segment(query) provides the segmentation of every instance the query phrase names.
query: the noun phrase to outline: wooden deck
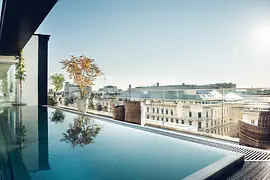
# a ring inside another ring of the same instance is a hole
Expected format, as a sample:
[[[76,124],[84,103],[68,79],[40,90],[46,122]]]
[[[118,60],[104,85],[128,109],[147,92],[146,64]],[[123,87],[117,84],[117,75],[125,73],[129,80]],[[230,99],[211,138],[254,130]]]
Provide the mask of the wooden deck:
[[[243,168],[238,171],[233,175],[230,177],[226,179],[228,180],[265,180],[269,180],[270,178],[270,162],[268,161],[246,161],[243,167]]]

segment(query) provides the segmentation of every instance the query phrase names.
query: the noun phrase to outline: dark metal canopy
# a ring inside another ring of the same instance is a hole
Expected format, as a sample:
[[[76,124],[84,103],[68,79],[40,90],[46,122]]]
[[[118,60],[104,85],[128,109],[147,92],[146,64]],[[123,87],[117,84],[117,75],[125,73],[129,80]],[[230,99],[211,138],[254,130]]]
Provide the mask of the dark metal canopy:
[[[0,55],[8,55],[12,56],[14,55],[18,55],[19,53],[24,47],[34,33],[45,18],[51,10],[58,0],[3,0],[2,5],[1,17],[0,24]]]

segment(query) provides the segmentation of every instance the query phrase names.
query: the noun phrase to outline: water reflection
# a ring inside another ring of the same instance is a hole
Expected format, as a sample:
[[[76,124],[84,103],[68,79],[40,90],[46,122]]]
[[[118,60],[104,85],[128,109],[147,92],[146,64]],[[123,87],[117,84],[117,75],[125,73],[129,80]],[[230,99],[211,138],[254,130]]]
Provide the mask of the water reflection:
[[[95,124],[93,120],[88,117],[83,116],[79,116],[75,118],[74,117],[74,122],[73,124],[69,124],[69,129],[65,132],[67,133],[63,133],[63,137],[60,141],[68,143],[70,143],[73,148],[76,146],[80,146],[83,147],[91,143],[94,143],[94,139],[97,135],[101,129],[101,126],[97,124]]]
[[[51,121],[57,124],[60,123],[64,122],[65,116],[62,110],[58,110],[58,109],[54,111],[50,114],[52,114],[50,120],[51,118]]]
[[[25,146],[25,142],[26,134],[27,132],[26,127],[23,123],[23,118],[22,109],[20,106],[17,110],[19,123],[18,122],[18,126],[16,126],[16,130],[17,142],[18,146],[19,144],[20,149],[20,153],[23,155],[22,153]]]

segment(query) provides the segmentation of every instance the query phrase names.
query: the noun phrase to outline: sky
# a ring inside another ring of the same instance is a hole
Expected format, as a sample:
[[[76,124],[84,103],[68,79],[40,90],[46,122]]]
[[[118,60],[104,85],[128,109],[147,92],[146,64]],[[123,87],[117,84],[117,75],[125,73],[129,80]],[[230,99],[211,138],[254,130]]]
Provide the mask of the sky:
[[[59,62],[71,54],[91,56],[105,73],[103,77],[97,78],[94,90],[109,84],[118,86],[123,89],[127,89],[129,84],[133,86],[152,85],[158,82],[162,85],[175,84],[205,84],[219,82],[234,82],[239,87],[269,87],[270,68],[270,0],[264,0],[170,0],[59,0],[53,9],[38,29],[37,33],[47,34],[51,35],[49,42],[49,74],[56,73],[63,73],[67,75]]]

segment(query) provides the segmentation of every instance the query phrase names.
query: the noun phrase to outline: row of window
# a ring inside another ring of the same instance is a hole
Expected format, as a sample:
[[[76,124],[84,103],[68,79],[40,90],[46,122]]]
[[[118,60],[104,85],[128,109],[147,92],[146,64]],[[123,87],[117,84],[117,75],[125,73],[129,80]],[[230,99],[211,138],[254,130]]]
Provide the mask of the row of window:
[[[153,108],[152,107],[152,112],[155,113],[159,114],[160,111],[162,115],[164,113],[164,109],[155,108],[157,109]],[[202,117],[202,113],[200,112],[198,112],[198,116],[196,117],[201,118]],[[167,109],[165,109],[165,114],[169,114],[169,110]],[[189,117],[192,117],[192,113],[190,110],[189,115]],[[150,112],[150,108],[148,106],[147,108],[147,112]],[[174,114],[172,109],[171,111],[170,109],[170,114],[173,115]],[[208,115],[208,110],[206,113],[206,117],[208,118],[209,114]]]
[[[164,120],[162,116],[161,118],[159,117],[152,116],[152,120],[156,120],[159,121],[159,120],[163,121]],[[174,123],[174,119],[172,118],[165,118],[165,121],[168,122]],[[175,119],[175,123],[178,124],[180,123],[179,119]],[[201,122],[198,122],[198,128],[201,128]],[[181,124],[185,124],[185,120],[181,120]],[[189,120],[188,123],[190,125],[192,125],[192,121]],[[150,117],[148,114],[146,118],[149,119],[150,119]]]
[[[165,112],[165,114],[169,114],[170,111],[170,115],[174,115],[174,111],[171,109],[172,110],[162,108],[158,109],[160,108],[152,108],[152,113],[155,113],[160,114],[158,113],[164,114],[164,110]],[[189,117],[193,117],[202,118],[202,112],[197,112],[196,116],[194,113],[194,112],[189,111]],[[218,116],[222,115],[222,111],[221,109],[219,110],[211,110],[212,113],[210,113],[214,116]],[[224,113],[223,115],[229,114],[229,109],[227,108],[224,109]],[[208,118],[210,116],[208,111],[205,112],[205,117]],[[147,112],[150,112],[150,108],[148,106],[147,108]]]
[[[164,109],[162,108],[163,109],[155,108],[157,109],[153,108],[152,107],[152,112],[155,113],[160,113],[160,111],[162,115],[164,113]],[[167,109],[165,109],[165,114],[169,114],[169,110]],[[150,108],[148,106],[147,108],[147,112],[150,112]],[[170,109],[170,114],[173,115],[174,114],[172,109],[171,111]]]
[[[219,125],[223,125],[223,124],[222,120],[217,120],[213,121],[214,120],[210,121],[211,122],[211,126],[216,125],[214,126]],[[209,126],[209,123],[207,120],[206,124],[206,128],[210,127]],[[224,125],[226,123],[226,119],[224,119]],[[232,119],[229,120],[232,121]]]
[[[222,135],[223,133],[223,135],[231,130],[229,128],[228,126],[226,127],[225,127],[218,129],[213,130],[211,129],[212,130],[208,130],[205,132],[213,134]]]
[[[198,112],[198,116],[196,117],[201,118],[202,116],[201,112]],[[189,114],[189,117],[192,117],[192,112],[190,110]],[[206,117],[208,117],[208,112],[206,112]]]

